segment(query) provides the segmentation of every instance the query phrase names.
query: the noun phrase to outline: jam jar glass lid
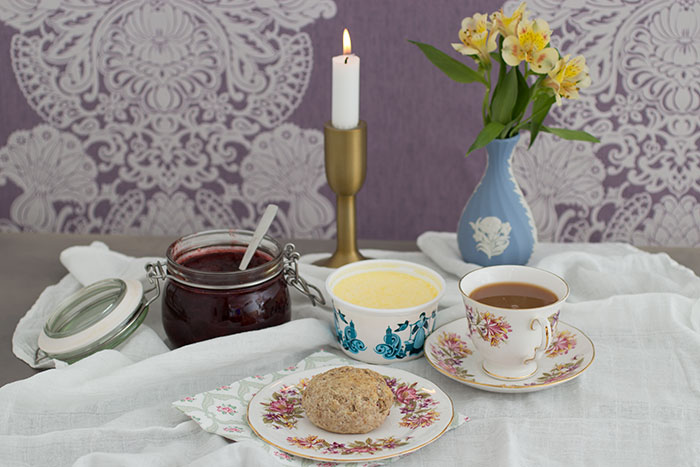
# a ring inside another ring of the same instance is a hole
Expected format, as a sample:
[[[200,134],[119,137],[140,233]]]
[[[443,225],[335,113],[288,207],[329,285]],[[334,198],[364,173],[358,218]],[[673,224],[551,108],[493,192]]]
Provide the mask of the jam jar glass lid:
[[[115,347],[125,340],[142,322],[153,299],[145,301],[143,285],[137,280],[105,279],[84,287],[60,302],[47,321],[38,338],[37,360],[49,357],[72,363],[99,350]],[[44,356],[39,358],[42,351]]]

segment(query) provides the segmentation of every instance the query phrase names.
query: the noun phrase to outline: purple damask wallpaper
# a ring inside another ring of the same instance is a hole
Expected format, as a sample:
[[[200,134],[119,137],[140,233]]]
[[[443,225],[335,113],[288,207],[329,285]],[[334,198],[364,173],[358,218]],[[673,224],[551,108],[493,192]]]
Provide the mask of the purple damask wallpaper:
[[[252,227],[269,201],[282,207],[271,233],[279,237],[334,237],[334,199],[324,180],[322,126],[330,117],[330,58],[340,53],[342,28],[348,27],[361,62],[361,116],[369,125],[368,177],[357,201],[360,238],[412,239],[425,230],[454,230],[461,210],[481,176],[486,158],[481,150],[465,158],[464,152],[480,129],[481,85],[454,83],[434,68],[406,39],[425,41],[449,52],[463,17],[496,9],[494,2],[483,0],[52,0],[4,0],[0,9],[0,230],[111,233],[182,234],[213,227]],[[515,171],[533,211],[542,241],[625,241],[643,245],[700,245],[700,0],[530,0],[527,8],[553,26],[552,44],[566,53],[585,55],[593,82],[578,101],[568,101],[550,113],[552,124],[586,130],[602,139],[599,144],[565,142],[543,135],[529,151],[525,134],[516,150]],[[508,1],[507,13],[518,5]]]

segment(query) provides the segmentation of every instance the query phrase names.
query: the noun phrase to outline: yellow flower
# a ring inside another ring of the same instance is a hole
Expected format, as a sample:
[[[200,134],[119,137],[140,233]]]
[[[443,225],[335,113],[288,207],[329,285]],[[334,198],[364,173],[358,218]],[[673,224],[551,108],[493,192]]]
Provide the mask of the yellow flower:
[[[516,29],[520,21],[528,15],[525,13],[526,3],[524,2],[520,4],[520,5],[510,17],[505,16],[503,8],[491,15],[491,19],[494,27],[504,38],[516,34]]]
[[[585,62],[585,57],[580,55],[571,59],[569,54],[557,61],[555,68],[548,73],[548,77],[543,80],[543,85],[554,90],[555,95],[558,105],[561,105],[561,97],[575,99],[579,97],[578,91],[582,88],[588,87],[591,83],[588,67]]]
[[[524,60],[529,64],[534,72],[542,74],[550,71],[554,68],[559,57],[558,52],[553,47],[547,47],[550,41],[551,31],[548,24],[545,20],[539,19],[533,21],[524,19],[518,23],[516,34],[509,36],[504,39],[502,50],[502,56],[505,62],[511,66],[517,66]]]
[[[476,13],[473,17],[467,17],[463,19],[459,35],[461,43],[453,43],[452,45],[455,50],[465,55],[476,55],[478,59],[485,63],[490,63],[489,53],[493,51],[497,48],[497,32],[490,27],[492,26],[488,21],[488,15]]]

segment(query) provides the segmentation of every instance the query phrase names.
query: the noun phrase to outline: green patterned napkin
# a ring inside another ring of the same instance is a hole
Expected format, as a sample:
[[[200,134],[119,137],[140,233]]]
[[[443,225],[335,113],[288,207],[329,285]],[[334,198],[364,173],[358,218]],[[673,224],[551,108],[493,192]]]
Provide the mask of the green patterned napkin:
[[[335,465],[334,463],[322,462],[306,459],[285,453],[259,439],[246,422],[247,407],[250,400],[260,389],[285,376],[296,372],[326,366],[352,364],[357,363],[322,350],[307,357],[296,365],[264,376],[257,375],[246,378],[230,385],[221,387],[176,401],[172,405],[197,422],[204,430],[235,441],[255,440],[283,464],[294,466],[322,466]],[[346,467],[364,466],[378,466],[399,458],[395,457],[377,462],[361,463],[342,463]],[[463,424],[467,418],[456,413],[449,430]]]

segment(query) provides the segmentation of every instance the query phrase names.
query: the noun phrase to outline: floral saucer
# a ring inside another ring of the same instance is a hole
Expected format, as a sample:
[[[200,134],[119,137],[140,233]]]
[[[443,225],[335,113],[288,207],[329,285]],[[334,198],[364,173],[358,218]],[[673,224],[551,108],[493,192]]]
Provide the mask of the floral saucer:
[[[515,382],[505,383],[486,374],[482,368],[482,359],[473,346],[467,332],[467,318],[462,318],[442,326],[428,337],[425,344],[425,355],[431,365],[437,370],[450,378],[472,387],[493,392],[510,393],[531,392],[549,388],[576,378],[590,366],[595,356],[595,349],[591,340],[580,330],[559,320],[555,333],[554,341],[538,364],[538,369],[531,377]]]
[[[311,369],[288,375],[261,389],[249,402],[247,418],[249,425],[259,438],[280,450],[294,455],[310,459],[333,462],[359,462],[385,459],[410,453],[436,440],[448,430],[454,415],[452,402],[446,394],[432,382],[405,371],[382,366],[368,365],[356,365],[361,368],[369,368],[383,375],[395,396],[396,400],[389,416],[380,427],[366,434],[337,434],[326,431],[312,424],[304,415],[301,405],[301,394],[311,377],[334,367],[330,366]]]

